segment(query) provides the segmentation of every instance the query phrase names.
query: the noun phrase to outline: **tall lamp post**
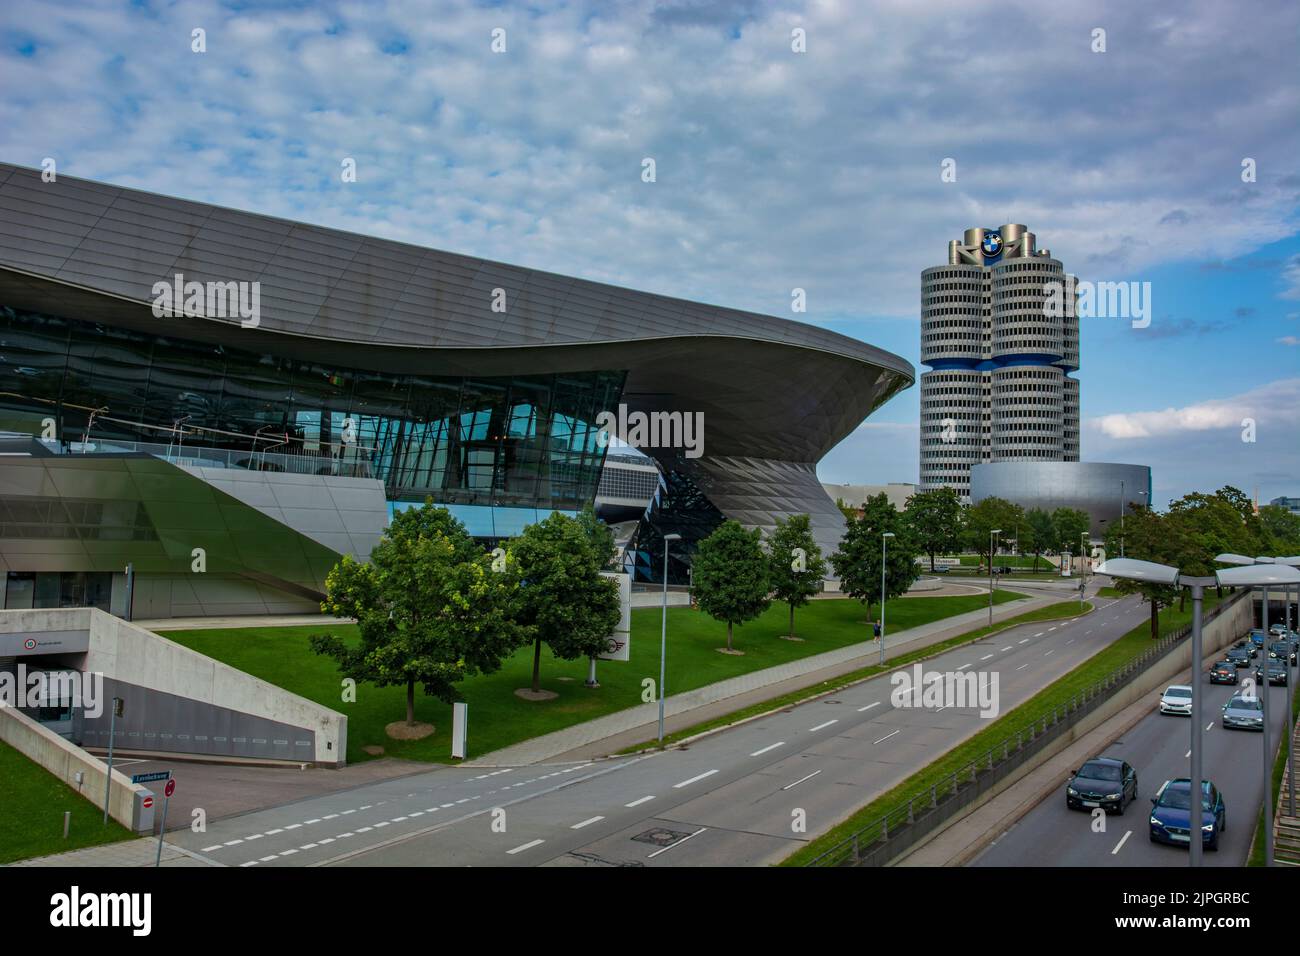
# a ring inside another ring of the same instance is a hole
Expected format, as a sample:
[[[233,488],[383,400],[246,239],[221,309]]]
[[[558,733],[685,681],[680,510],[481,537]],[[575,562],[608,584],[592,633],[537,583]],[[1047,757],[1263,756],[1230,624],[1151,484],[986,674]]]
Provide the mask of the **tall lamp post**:
[[[1001,533],[1002,529],[992,529],[990,532],[990,552],[989,575],[989,626],[992,627],[993,621],[993,589],[994,591],[993,576],[994,536]]]
[[[666,631],[668,580],[668,560],[671,543],[682,539],[680,534],[672,533],[663,536],[664,544],[664,558],[662,612],[660,668],[658,691],[658,742],[662,748],[664,733],[664,720],[666,684]]]
[[[1124,548],[1125,544],[1124,539],[1124,523],[1125,501],[1124,488],[1125,490],[1125,480],[1120,480],[1121,492],[1120,501],[1121,509],[1120,513],[1121,523],[1121,557],[1124,557],[1125,553]]]
[[[1300,584],[1300,570],[1268,564],[1219,570],[1211,577],[1183,575],[1177,568],[1146,561],[1120,558],[1103,562],[1094,573],[1156,585],[1190,588],[1193,602],[1192,631],[1192,674],[1199,676],[1202,659],[1202,606],[1205,587],[1220,586],[1256,587],[1277,584]],[[1190,774],[1192,797],[1190,801],[1190,834],[1201,834],[1203,775],[1202,757],[1204,728],[1202,722],[1203,680],[1192,679],[1191,759]],[[1194,868],[1201,865],[1203,850],[1203,837],[1189,839],[1189,862]],[[1266,820],[1266,852],[1271,858],[1271,824]],[[1269,807],[1270,785],[1265,785],[1265,808]],[[1267,778],[1269,767],[1265,760],[1265,773]]]
[[[886,545],[887,539],[896,537],[894,532],[883,532],[882,537],[882,556],[881,585],[882,589],[879,649],[879,662],[883,667],[884,661],[885,629],[886,579]]]
[[[1088,567],[1085,563],[1085,555],[1090,551],[1089,544],[1088,532],[1081,532],[1081,539],[1080,562],[1080,608],[1082,612],[1086,585]]]

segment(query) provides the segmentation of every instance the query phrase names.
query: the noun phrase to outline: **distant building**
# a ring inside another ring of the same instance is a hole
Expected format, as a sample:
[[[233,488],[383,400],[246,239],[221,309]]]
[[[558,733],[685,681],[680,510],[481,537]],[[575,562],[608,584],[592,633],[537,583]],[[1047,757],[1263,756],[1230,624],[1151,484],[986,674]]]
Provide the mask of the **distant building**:
[[[908,498],[917,492],[919,486],[909,483],[891,483],[879,485],[832,484],[823,483],[823,487],[831,498],[855,508],[861,508],[868,498],[884,493],[891,504],[900,511],[905,509]]]
[[[1269,501],[1270,505],[1282,507],[1294,514],[1300,514],[1300,497],[1286,497],[1285,496],[1275,498]]]

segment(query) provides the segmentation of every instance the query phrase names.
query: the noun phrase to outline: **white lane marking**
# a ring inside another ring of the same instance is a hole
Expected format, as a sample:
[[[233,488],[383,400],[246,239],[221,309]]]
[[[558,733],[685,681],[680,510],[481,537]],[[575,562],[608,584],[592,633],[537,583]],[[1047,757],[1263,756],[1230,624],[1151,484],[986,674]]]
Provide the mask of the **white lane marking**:
[[[989,654],[980,658],[980,661],[983,661],[991,659],[994,655],[993,654]]]
[[[1122,849],[1132,832],[1130,829],[1123,836],[1112,851],[1112,855],[1116,855]]]
[[[222,849],[224,845],[217,845],[206,847],[201,850],[201,852],[206,853],[217,851]]]
[[[1044,656],[1050,656],[1050,654],[1054,652],[1054,650],[1050,650],[1046,652],[1045,652]]]
[[[248,842],[263,838],[263,834],[259,834],[248,835],[245,839]]]
[[[899,729],[877,740],[873,741],[873,744],[878,744],[900,733],[902,729]]]
[[[546,841],[542,839],[537,839],[521,845],[513,849],[507,851],[507,855],[513,855],[525,851]]]
[[[571,829],[577,830],[605,819],[603,815],[598,815],[578,823],[571,826]]]
[[[370,832],[373,828],[369,826],[365,827],[357,828],[356,833],[361,833]]]
[[[881,701],[877,701],[870,704],[860,708],[859,707],[857,712],[860,713],[875,707],[879,705]]]
[[[821,770],[817,770],[794,782],[781,788],[782,791],[786,791],[815,776],[821,773]]]
[[[246,868],[258,865],[258,861],[249,861],[238,865],[242,868]]]
[[[1214,727],[1214,723],[1212,721],[1211,723],[1207,725],[1205,729],[1208,731],[1212,729]]]
[[[1190,758],[1191,754],[1191,750],[1189,749],[1187,753],[1185,755],[1185,759],[1186,759]]]
[[[340,833],[337,838],[342,839],[349,838],[355,834],[349,830],[348,832]]]
[[[348,815],[356,812],[356,809],[350,809],[342,811],[340,815]]]
[[[1074,639],[1073,638],[1067,641],[1063,643],[1066,645],[1067,645],[1073,642]]]
[[[654,799],[654,795],[649,795],[631,802],[624,805],[627,808],[632,808]]]
[[[278,854],[273,854],[260,858],[259,862],[268,862],[277,858]]]
[[[305,851],[318,847],[318,843],[310,843],[299,847],[300,850]]]
[[[838,719],[832,719],[812,728],[810,728],[808,732],[815,732],[830,726],[838,722]]]
[[[233,846],[245,842],[241,839],[234,839],[230,841],[227,841],[222,845],[227,846]]]
[[[324,820],[328,820],[333,819],[339,816],[339,814],[330,814],[321,818]]]
[[[286,856],[293,855],[299,852],[297,849],[289,849],[282,852],[278,855],[282,857]]]
[[[1058,628],[1056,627],[1058,626],[1053,626],[1048,628],[1048,632],[1052,631]]]
[[[1030,665],[1027,664],[1029,663],[1025,663],[1016,668],[1017,671],[1025,668]]]
[[[278,827],[277,829],[268,830],[265,835],[270,836],[278,834],[284,831]]]
[[[335,838],[328,837],[326,838],[322,838],[318,841],[320,845],[326,845],[335,842]]]
[[[717,773],[718,769],[712,769],[674,785],[675,789],[684,787],[699,781]]]
[[[304,825],[309,825],[321,822],[320,818],[314,818],[316,819],[311,819],[304,821]]]
[[[290,830],[300,828],[303,824],[289,824],[291,825],[286,825],[285,830]]]
[[[1001,652],[1005,652],[1013,649],[1013,646],[1009,645],[1001,649]]]
[[[1033,636],[1034,638],[1042,636],[1046,632],[1039,632],[1035,634]]]
[[[1085,636],[1092,633],[1092,629],[1085,631]]]
[[[968,662],[968,663],[961,665],[955,669],[958,671],[963,670],[972,664]]]
[[[690,834],[675,843],[649,854],[648,859],[653,858],[658,855],[681,844],[707,830],[709,828],[703,828]]]
[[[393,818],[390,822],[396,823],[397,822],[401,822],[406,820],[409,818],[406,816],[400,816],[396,818]]]
[[[751,757],[756,757],[761,755],[785,744],[782,742],[777,742],[761,749],[750,754]]]
[[[1023,645],[1023,644],[1028,642],[1031,639],[1025,638],[1027,639],[1020,640],[1018,643]]]

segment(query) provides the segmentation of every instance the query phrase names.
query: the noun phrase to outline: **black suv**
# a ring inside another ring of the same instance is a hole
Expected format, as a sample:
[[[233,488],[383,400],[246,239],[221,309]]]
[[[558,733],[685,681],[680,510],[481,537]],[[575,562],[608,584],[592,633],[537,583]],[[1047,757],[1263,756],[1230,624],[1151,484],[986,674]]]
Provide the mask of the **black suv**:
[[[1235,685],[1237,681],[1237,665],[1234,661],[1225,659],[1212,665],[1208,672],[1210,683]]]
[[[1252,656],[1249,650],[1245,646],[1238,644],[1227,651],[1225,655],[1225,660],[1233,663],[1238,668],[1244,668],[1249,666]]]

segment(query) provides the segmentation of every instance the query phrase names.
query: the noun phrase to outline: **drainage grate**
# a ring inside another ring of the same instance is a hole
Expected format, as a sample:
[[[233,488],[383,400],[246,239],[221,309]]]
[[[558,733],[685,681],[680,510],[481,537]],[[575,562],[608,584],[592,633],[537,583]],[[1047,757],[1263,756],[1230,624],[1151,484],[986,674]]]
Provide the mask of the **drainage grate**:
[[[667,846],[690,835],[690,832],[675,831],[665,828],[653,828],[631,838],[632,840],[659,846]]]

